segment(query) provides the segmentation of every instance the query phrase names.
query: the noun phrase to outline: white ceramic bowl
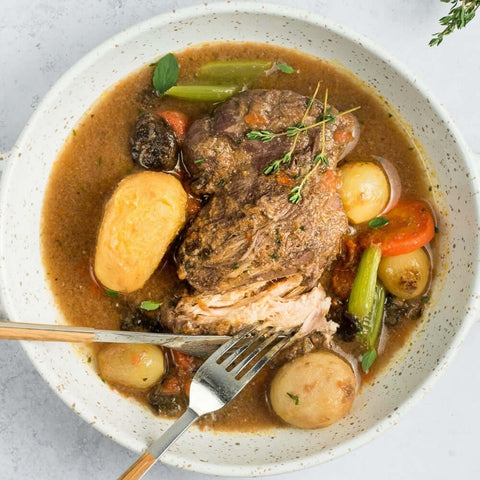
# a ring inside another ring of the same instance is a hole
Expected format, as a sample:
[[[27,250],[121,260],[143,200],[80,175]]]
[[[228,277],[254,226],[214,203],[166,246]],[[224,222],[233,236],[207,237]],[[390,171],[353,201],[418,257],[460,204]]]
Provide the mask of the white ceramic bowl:
[[[384,96],[411,126],[413,135],[418,138],[430,160],[426,166],[427,173],[442,192],[438,199],[441,216],[439,240],[442,253],[439,268],[440,276],[433,286],[432,303],[422,324],[405,349],[398,353],[389,368],[358,396],[351,414],[331,427],[316,431],[285,429],[256,435],[207,433],[193,428],[161,459],[166,463],[199,472],[223,475],[263,475],[290,471],[317,464],[345,453],[367,441],[392,424],[415,402],[420,398],[448,363],[474,319],[477,307],[479,242],[477,234],[479,215],[477,175],[472,158],[453,123],[425,87],[420,85],[413,75],[370,42],[319,16],[284,6],[229,2],[222,4],[205,4],[159,16],[129,29],[95,49],[62,77],[43,100],[10,153],[2,179],[0,209],[0,286],[5,312],[11,320],[43,323],[64,322],[49,293],[40,252],[40,218],[44,193],[51,167],[66,138],[85,110],[109,87],[142,65],[164,54],[200,42],[216,40],[259,41],[297,48],[317,56],[338,61]],[[125,447],[141,452],[163,431],[168,422],[155,417],[143,407],[116,394],[97,377],[81,354],[67,344],[24,343],[24,347],[36,367],[53,389],[87,421]]]

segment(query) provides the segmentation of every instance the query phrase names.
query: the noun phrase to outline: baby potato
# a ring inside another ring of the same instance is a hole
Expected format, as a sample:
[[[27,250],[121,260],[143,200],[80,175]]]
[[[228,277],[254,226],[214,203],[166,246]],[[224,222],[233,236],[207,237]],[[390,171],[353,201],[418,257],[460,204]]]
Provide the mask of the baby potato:
[[[158,346],[146,344],[110,344],[102,349],[97,356],[98,364],[101,378],[106,381],[113,384],[139,389],[149,388],[161,379],[165,372],[165,364],[163,352]]]
[[[187,195],[178,179],[171,175],[162,172],[145,171],[125,177],[119,184],[106,205],[103,219],[98,234],[94,264],[94,271],[97,278],[105,287],[112,290],[127,293],[140,289],[156,269],[170,244],[184,225],[186,220]]]
[[[346,162],[340,168],[342,184],[339,192],[347,215],[353,224],[358,224],[371,220],[380,214],[388,203],[390,192],[390,188],[387,176],[381,167],[373,162]]]
[[[302,428],[320,428],[325,427],[337,421],[349,412],[355,396],[356,384],[355,376],[352,369],[348,363],[335,354],[329,351],[321,350],[297,358],[281,367],[272,381],[270,391],[270,402],[275,413],[287,423]]]
[[[383,257],[379,265],[378,276],[383,283],[386,289],[392,294],[402,299],[410,299],[421,295],[425,290],[429,282],[430,276],[430,261],[428,255],[422,247],[409,253],[395,256]]]

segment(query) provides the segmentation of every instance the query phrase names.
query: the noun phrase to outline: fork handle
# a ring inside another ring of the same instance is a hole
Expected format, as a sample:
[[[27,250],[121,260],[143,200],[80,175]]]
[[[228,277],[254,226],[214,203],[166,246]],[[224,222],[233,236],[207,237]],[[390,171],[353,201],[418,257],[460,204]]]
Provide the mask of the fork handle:
[[[146,472],[150,469],[163,453],[179,438],[199,416],[199,415],[190,408],[187,408],[183,415],[165,431],[163,435],[153,442],[144,454],[126,471],[120,476],[118,480],[140,480]]]

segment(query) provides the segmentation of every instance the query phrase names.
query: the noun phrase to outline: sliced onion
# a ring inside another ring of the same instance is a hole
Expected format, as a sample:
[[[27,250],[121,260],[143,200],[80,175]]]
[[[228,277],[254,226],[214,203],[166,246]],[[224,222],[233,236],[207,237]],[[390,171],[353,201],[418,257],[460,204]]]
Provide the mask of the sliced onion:
[[[429,259],[430,264],[429,279],[428,283],[427,284],[423,293],[424,294],[430,291],[433,278],[433,259],[434,261],[432,249],[430,243],[428,243],[422,247],[426,253]]]
[[[355,122],[351,133],[353,138],[352,139],[347,145],[343,152],[341,154],[338,161],[340,161],[343,159],[354,149],[358,142],[360,135],[360,125],[357,118],[353,117]]]
[[[395,166],[388,160],[382,157],[378,156],[373,156],[373,157],[383,169],[386,175],[389,182],[390,188],[390,193],[389,200],[380,215],[384,214],[391,210],[398,202],[400,198],[402,189],[401,185],[401,181],[397,170]]]

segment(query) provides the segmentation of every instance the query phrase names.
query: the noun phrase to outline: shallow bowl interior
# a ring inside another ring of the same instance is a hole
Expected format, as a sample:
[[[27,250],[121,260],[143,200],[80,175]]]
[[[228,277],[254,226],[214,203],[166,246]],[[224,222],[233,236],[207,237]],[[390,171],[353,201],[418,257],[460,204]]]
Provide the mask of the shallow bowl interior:
[[[85,111],[108,88],[134,70],[168,52],[204,41],[228,40],[268,42],[294,48],[338,62],[376,89],[401,114],[423,146],[427,158],[426,173],[442,193],[438,199],[441,214],[439,240],[441,251],[440,279],[433,287],[432,304],[422,325],[405,348],[394,359],[391,367],[377,378],[374,384],[361,392],[350,415],[331,427],[316,431],[288,429],[253,435],[235,434],[214,434],[193,428],[161,459],[166,463],[209,474],[240,475],[260,475],[290,471],[319,463],[342,454],[363,443],[397,420],[400,414],[422,395],[458,347],[472,316],[473,296],[476,287],[478,240],[477,235],[478,211],[474,171],[463,142],[448,117],[412,75],[369,42],[318,16],[285,7],[230,2],[226,4],[205,4],[157,17],[130,29],[99,47],[64,75],[46,97],[28,124],[14,148],[2,182],[0,221],[1,290],[5,308],[10,320],[46,323],[63,321],[48,289],[40,252],[40,219],[43,197],[51,167],[65,139]],[[118,395],[102,382],[87,363],[85,357],[67,344],[28,343],[23,346],[42,375],[67,403],[89,422],[121,444],[140,453],[168,424],[137,404]]]

